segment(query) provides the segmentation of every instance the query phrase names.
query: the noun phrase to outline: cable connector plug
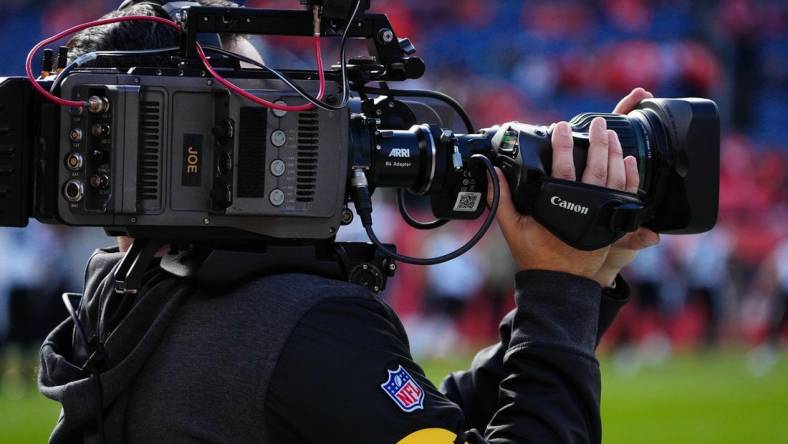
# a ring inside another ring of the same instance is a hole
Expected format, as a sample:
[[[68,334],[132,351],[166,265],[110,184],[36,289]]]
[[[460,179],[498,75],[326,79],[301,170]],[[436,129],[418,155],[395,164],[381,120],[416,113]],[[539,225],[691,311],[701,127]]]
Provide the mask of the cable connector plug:
[[[81,66],[85,64],[86,63],[96,60],[98,55],[96,52],[90,52],[82,55],[76,58],[73,63],[77,66]]]
[[[373,211],[368,182],[365,172],[361,168],[356,168],[351,179],[351,196],[355,206],[356,212],[359,216],[364,227],[372,226],[372,211]]]
[[[321,37],[321,7],[315,4],[312,8],[313,16],[313,33],[314,37]]]

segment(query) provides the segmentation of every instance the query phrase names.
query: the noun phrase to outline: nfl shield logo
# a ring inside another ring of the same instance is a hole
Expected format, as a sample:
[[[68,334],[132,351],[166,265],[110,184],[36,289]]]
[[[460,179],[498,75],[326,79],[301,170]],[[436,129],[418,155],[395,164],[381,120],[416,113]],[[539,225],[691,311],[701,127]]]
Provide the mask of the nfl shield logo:
[[[395,370],[387,370],[389,379],[380,386],[396,404],[399,408],[405,412],[412,412],[419,409],[423,409],[424,391],[407,371],[401,365]]]

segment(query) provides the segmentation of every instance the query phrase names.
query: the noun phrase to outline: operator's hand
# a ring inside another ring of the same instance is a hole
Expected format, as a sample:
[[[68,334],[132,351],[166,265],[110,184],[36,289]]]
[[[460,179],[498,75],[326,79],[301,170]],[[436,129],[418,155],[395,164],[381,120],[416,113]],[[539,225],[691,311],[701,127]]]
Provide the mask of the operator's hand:
[[[629,233],[612,245],[606,260],[594,278],[603,286],[611,286],[621,269],[633,261],[640,250],[657,244],[660,239],[658,234],[647,228],[641,227],[636,231]],[[641,88],[637,88],[632,91],[618,103],[613,112],[619,114],[625,114],[629,112],[643,100],[654,97],[651,93]],[[630,162],[635,170],[631,173],[627,170],[626,192],[637,193],[639,178],[635,159],[630,156],[624,159],[625,163]],[[629,178],[629,174],[633,174],[632,182]]]
[[[593,251],[584,251],[573,248],[556,237],[530,216],[523,216],[515,209],[507,182],[501,171],[497,169],[501,190],[500,202],[496,217],[519,270],[537,269],[563,272],[596,280],[603,286],[609,286],[620,269],[631,261],[639,249],[647,246],[648,238],[643,238],[641,231],[628,235],[613,246]],[[636,193],[639,181],[635,157],[629,156],[624,160],[620,143],[615,132],[607,129],[605,119],[595,118],[591,125],[589,136],[590,142],[586,168],[580,180],[587,183]],[[566,122],[559,122],[554,128],[552,136],[553,156],[552,177],[575,181],[576,176],[573,158],[573,144],[570,125]],[[622,112],[633,107],[641,100],[652,96],[641,89],[636,89],[619,104],[615,112]]]

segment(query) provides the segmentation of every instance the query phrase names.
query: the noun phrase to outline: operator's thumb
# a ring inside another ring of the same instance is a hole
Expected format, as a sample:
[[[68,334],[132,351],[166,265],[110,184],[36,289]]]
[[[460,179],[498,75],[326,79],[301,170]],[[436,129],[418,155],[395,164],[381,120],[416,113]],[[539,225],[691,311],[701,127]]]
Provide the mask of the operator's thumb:
[[[509,186],[503,173],[497,166],[495,169],[500,187],[500,196],[498,208],[496,214],[496,218],[502,230],[506,232],[514,228],[520,216],[513,203]],[[492,207],[494,192],[492,179],[488,171],[487,175],[488,183],[488,190],[487,197],[488,207]]]

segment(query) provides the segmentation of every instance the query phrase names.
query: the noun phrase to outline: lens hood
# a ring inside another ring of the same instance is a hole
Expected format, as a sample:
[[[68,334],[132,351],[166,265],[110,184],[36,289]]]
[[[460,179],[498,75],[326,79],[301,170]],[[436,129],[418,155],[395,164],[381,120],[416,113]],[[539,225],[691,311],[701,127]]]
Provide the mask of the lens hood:
[[[653,198],[653,218],[646,226],[655,231],[670,234],[690,234],[708,231],[714,226],[717,218],[719,198],[720,130],[719,112],[714,101],[700,98],[684,98],[680,99],[649,99],[642,102],[634,113],[642,113],[650,124],[654,137],[663,138],[667,150],[659,150],[654,154],[660,157],[657,168],[656,189]]]

